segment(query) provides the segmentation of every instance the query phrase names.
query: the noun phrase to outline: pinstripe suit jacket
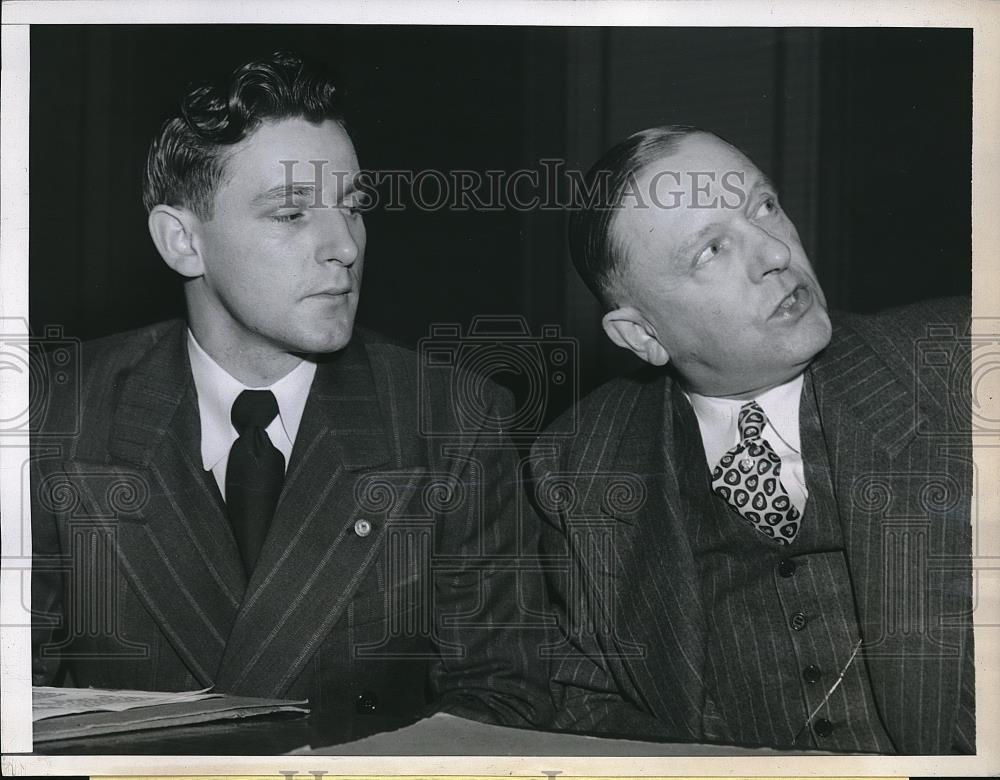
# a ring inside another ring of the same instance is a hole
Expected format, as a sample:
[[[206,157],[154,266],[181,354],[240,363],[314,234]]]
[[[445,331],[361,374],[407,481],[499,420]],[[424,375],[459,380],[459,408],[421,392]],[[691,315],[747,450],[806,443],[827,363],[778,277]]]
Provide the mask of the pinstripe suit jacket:
[[[420,376],[415,353],[358,330],[348,348],[318,365],[271,528],[252,577],[246,578],[214,479],[200,466],[200,417],[185,344],[185,323],[174,321],[86,344],[82,350],[82,382],[52,387],[50,401],[34,423],[32,482],[33,541],[34,682],[177,691],[206,687],[241,695],[310,698],[314,707],[357,721],[356,712],[417,717],[431,702],[462,715],[520,725],[546,721],[550,709],[544,674],[518,631],[491,631],[493,624],[516,625],[520,619],[512,571],[497,564],[517,557],[519,543],[534,552],[538,529],[529,525],[518,534],[511,451],[495,431],[444,443],[421,435],[420,429],[456,430],[446,380]],[[488,404],[509,402],[486,386]]]
[[[809,367],[828,451],[859,626],[866,643],[866,662],[879,714],[898,752],[910,754],[974,750],[974,692],[970,560],[971,442],[968,417],[968,301],[926,302],[882,315],[835,317],[832,343]],[[553,578],[569,635],[551,673],[559,727],[695,741],[703,739],[706,621],[686,523],[697,522],[683,496],[682,480],[700,479],[708,491],[708,469],[701,447],[682,444],[701,441],[693,413],[676,413],[688,402],[665,371],[648,370],[632,377],[613,380],[586,398],[578,409],[580,435],[567,446],[540,439],[532,453],[536,493],[549,521],[542,549],[555,560],[568,554],[575,563],[569,575]],[[752,616],[747,616],[746,634],[753,638]],[[675,429],[683,418],[689,431]]]

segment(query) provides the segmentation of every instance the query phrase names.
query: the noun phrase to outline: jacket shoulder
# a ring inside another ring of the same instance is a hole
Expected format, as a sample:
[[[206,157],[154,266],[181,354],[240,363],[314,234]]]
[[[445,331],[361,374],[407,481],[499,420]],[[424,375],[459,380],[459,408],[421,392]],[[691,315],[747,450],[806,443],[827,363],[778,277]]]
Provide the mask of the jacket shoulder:
[[[40,395],[32,408],[32,431],[55,435],[74,435],[80,432],[86,421],[103,421],[125,376],[163,338],[176,337],[177,331],[185,326],[183,320],[172,320],[88,341],[69,339],[44,344],[35,359],[38,385],[32,390]]]
[[[535,451],[539,456],[543,448],[553,448],[570,461],[575,460],[580,451],[588,447],[595,436],[600,436],[606,443],[623,436],[628,427],[627,423],[638,406],[648,410],[650,400],[654,401],[657,408],[661,408],[673,391],[674,383],[668,371],[660,367],[644,366],[635,372],[614,378],[597,387],[565,411],[549,425],[536,442]],[[657,424],[651,419],[650,425]]]
[[[412,380],[418,373],[418,353],[411,347],[399,340],[367,328],[355,326],[352,339],[365,349],[370,361],[390,364],[395,371],[401,371],[405,377]]]
[[[494,381],[489,375],[464,365],[461,361],[449,362],[432,359],[429,354],[416,350],[397,340],[366,328],[355,328],[355,334],[366,350],[379,392],[394,397],[393,407],[398,408],[400,404],[412,403],[417,407],[415,413],[421,416],[421,423],[426,430],[442,433],[470,434],[496,427],[497,433],[502,431],[502,421],[511,418],[515,403],[511,392]]]
[[[165,337],[176,334],[177,330],[186,326],[183,320],[170,320],[139,328],[83,342],[80,346],[81,361],[86,371],[90,372],[101,367],[116,365],[124,367],[134,365]]]
[[[971,300],[967,297],[952,297],[922,301],[870,314],[838,313],[834,315],[834,323],[852,330],[877,342],[898,344],[901,339],[910,342],[936,334],[950,332],[962,337],[968,333],[971,316]]]
[[[833,316],[834,340],[842,338],[859,339],[878,355],[899,377],[911,383],[916,370],[926,362],[923,357],[925,351],[940,349],[948,355],[947,362],[938,367],[954,366],[955,362],[966,359],[971,320],[971,300],[965,297],[928,300],[872,314],[854,314],[838,313]],[[924,367],[933,370],[934,360]]]

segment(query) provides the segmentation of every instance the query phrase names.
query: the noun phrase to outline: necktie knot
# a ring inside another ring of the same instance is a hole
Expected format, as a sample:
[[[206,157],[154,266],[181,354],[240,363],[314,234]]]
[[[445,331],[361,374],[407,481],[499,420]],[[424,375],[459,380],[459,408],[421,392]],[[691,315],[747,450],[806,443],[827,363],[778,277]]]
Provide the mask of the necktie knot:
[[[750,401],[741,407],[738,418],[740,441],[723,456],[711,475],[713,492],[728,502],[739,514],[765,536],[781,544],[789,544],[795,537],[799,529],[801,518],[799,510],[794,506],[780,478],[781,459],[762,434],[767,422],[767,416],[756,402]]]
[[[250,429],[255,428],[266,429],[278,414],[278,405],[274,394],[269,390],[243,390],[233,404],[231,412],[231,420],[234,427],[241,436]]]
[[[738,427],[741,442],[760,438],[767,423],[767,418],[761,407],[754,401],[750,401],[741,407],[738,418]]]
[[[270,390],[243,390],[234,402],[231,413],[231,420],[239,435],[230,450],[226,474],[226,499],[227,509],[246,573],[251,574],[265,539],[279,499],[284,479],[284,456],[272,443],[266,432],[266,428],[278,414],[278,404]]]

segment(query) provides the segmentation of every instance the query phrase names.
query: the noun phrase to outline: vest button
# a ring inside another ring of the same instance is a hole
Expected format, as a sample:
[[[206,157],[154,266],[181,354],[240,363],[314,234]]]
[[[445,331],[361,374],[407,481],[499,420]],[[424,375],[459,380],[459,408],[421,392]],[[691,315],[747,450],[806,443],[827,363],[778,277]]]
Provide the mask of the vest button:
[[[821,738],[829,736],[834,731],[834,726],[827,718],[820,718],[815,721],[814,728],[815,733]]]
[[[802,676],[806,683],[811,684],[818,682],[822,674],[820,667],[814,664],[811,664],[803,669]]]
[[[800,631],[804,629],[807,623],[807,619],[805,614],[801,612],[794,612],[790,618],[790,627],[795,631]]]
[[[794,575],[797,567],[796,563],[790,559],[786,559],[778,562],[777,570],[780,576],[784,578],[788,578]]]
[[[368,520],[360,519],[354,523],[354,530],[357,535],[358,536],[363,538],[368,536],[372,530],[372,525]]]

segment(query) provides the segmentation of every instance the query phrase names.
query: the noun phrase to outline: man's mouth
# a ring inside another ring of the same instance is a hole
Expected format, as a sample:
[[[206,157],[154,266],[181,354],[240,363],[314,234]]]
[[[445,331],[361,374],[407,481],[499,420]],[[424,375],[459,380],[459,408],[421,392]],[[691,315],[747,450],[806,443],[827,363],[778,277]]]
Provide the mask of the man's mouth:
[[[349,294],[353,288],[349,286],[347,287],[340,287],[321,290],[310,294],[305,297],[338,297]]]
[[[770,319],[789,320],[798,318],[810,308],[813,302],[813,295],[808,287],[799,285],[781,300],[771,315]]]

